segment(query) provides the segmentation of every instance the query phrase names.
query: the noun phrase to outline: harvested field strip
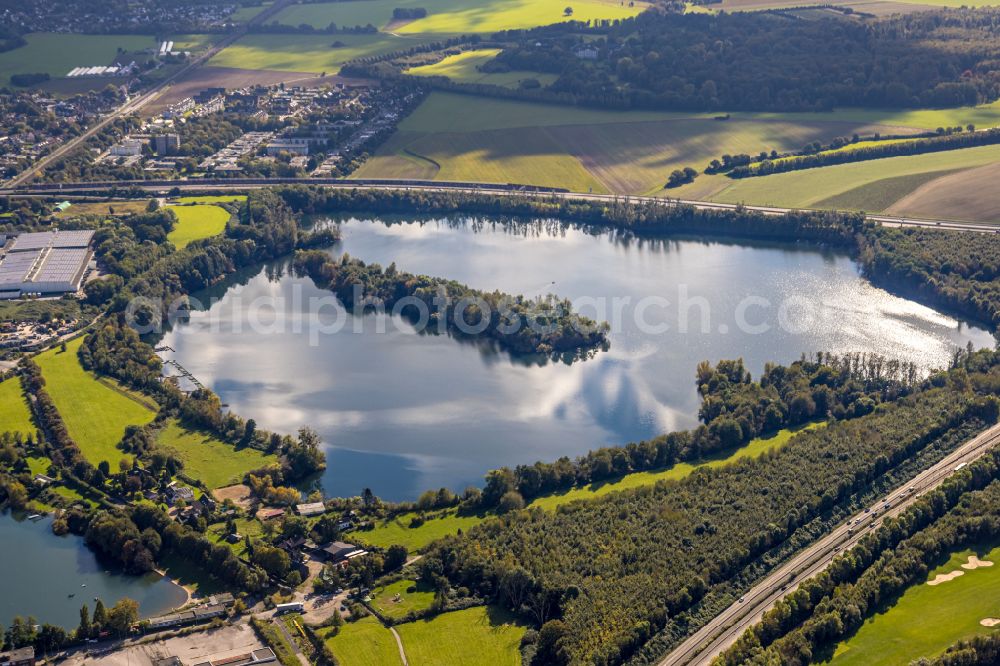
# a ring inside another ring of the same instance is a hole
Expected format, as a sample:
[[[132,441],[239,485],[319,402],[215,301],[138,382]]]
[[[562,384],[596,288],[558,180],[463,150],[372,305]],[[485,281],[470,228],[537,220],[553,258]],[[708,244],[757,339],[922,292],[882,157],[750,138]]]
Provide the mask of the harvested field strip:
[[[981,167],[953,172],[921,184],[887,208],[886,212],[935,219],[944,218],[975,222],[995,222],[1000,220],[1000,199],[996,195],[995,187],[1000,170],[1000,162]]]
[[[840,165],[745,179],[733,182],[714,196],[714,201],[795,207],[811,207],[824,200],[880,179],[947,170],[976,167],[1000,161],[1000,146],[986,146],[931,154],[889,158],[875,161]]]
[[[843,210],[854,210],[870,212],[883,212],[903,197],[913,192],[923,185],[950,174],[964,172],[960,169],[920,173],[879,179],[859,186],[815,203],[815,207]]]

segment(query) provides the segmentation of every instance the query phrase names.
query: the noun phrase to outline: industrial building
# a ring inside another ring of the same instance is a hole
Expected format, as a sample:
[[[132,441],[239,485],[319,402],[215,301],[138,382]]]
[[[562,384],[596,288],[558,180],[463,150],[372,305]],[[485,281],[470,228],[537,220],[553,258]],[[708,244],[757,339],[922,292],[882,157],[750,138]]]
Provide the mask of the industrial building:
[[[25,295],[53,295],[78,291],[92,256],[90,245],[94,232],[90,230],[78,231],[59,231],[22,234],[14,238],[0,254],[0,299],[16,298]]]

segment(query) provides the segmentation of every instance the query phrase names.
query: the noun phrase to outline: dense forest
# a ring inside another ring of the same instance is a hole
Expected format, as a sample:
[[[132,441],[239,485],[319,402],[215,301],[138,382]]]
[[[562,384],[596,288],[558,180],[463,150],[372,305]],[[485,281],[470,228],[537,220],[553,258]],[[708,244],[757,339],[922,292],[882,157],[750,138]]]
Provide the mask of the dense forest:
[[[867,276],[876,283],[908,296],[936,305],[988,324],[995,330],[1000,324],[1000,238],[995,234],[951,233],[930,229],[895,229],[876,227],[859,237],[859,260]]]
[[[539,496],[620,477],[630,473],[666,468],[681,461],[698,461],[717,453],[733,450],[756,437],[816,420],[853,418],[871,413],[882,402],[895,400],[909,393],[917,383],[917,370],[913,365],[879,357],[856,354],[838,355],[820,353],[813,359],[804,359],[786,366],[768,364],[759,381],[753,381],[741,360],[724,360],[713,366],[706,362],[699,363],[696,380],[702,403],[698,415],[703,424],[693,430],[666,433],[649,440],[593,450],[572,460],[564,457],[552,462],[539,462],[494,470],[487,475],[482,493],[465,499],[465,509],[479,510],[515,506]]]
[[[664,13],[653,10],[611,26],[592,29],[597,39],[586,44],[599,52],[596,61],[576,55],[582,44],[575,33],[559,25],[506,35],[517,42],[484,68],[549,72],[560,76],[556,82],[535,97],[621,108],[652,108],[682,110],[733,110],[815,111],[847,106],[898,107],[933,107],[971,105],[996,99],[1000,93],[1000,75],[995,64],[1000,50],[997,40],[997,12],[991,10],[927,12],[864,21],[853,18],[803,20],[773,12],[737,12],[712,15]]]
[[[864,538],[858,546],[838,557],[826,571],[807,581],[765,614],[761,622],[750,629],[719,660],[720,666],[762,665],[779,663],[789,666],[803,666],[830,653],[836,644],[852,635],[872,615],[891,604],[909,588],[923,580],[930,569],[956,550],[996,542],[1000,535],[1000,455],[994,451],[968,471],[945,482],[943,487],[932,492],[898,518],[886,520],[882,528]],[[983,490],[963,491],[981,488],[989,482]],[[977,663],[952,661],[947,663]]]
[[[398,313],[417,324],[420,332],[445,332],[458,337],[490,339],[502,349],[516,353],[535,353],[568,357],[585,356],[597,349],[607,349],[607,322],[599,323],[575,313],[570,302],[550,296],[533,299],[501,293],[476,290],[455,281],[401,272],[392,263],[384,269],[377,264],[368,264],[344,254],[338,261],[322,250],[296,252],[294,263],[295,269],[313,280],[319,286],[333,291],[346,307],[357,312],[369,307]]]
[[[997,354],[984,352],[960,358],[961,366],[927,380],[916,390],[863,416],[831,423],[828,427],[799,434],[788,446],[761,457],[714,470],[700,469],[685,479],[615,494],[611,499],[572,503],[554,513],[536,510],[508,514],[434,546],[420,564],[425,581],[439,586],[442,578],[523,613],[555,641],[538,649],[548,663],[617,663],[660,656],[694,621],[694,611],[762,557],[769,562],[784,547],[815,538],[824,520],[851,511],[862,497],[910,465],[925,466],[997,417]]]

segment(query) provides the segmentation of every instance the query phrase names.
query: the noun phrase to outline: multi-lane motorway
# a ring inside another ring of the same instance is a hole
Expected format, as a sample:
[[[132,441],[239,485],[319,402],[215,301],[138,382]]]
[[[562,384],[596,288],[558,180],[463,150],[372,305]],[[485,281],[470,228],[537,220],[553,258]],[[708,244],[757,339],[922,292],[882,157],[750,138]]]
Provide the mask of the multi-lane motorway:
[[[776,569],[736,602],[691,636],[665,657],[657,666],[680,666],[708,664],[736,641],[743,632],[761,620],[764,613],[783,597],[793,591],[800,583],[825,569],[837,554],[854,546],[864,535],[886,517],[896,516],[903,512],[923,494],[937,486],[959,466],[974,461],[1000,442],[1000,425],[995,425],[965,443],[936,464],[895,489],[869,509],[856,515]]]
[[[516,186],[469,182],[444,183],[429,181],[405,181],[395,180],[381,183],[376,179],[357,180],[330,178],[290,179],[258,179],[207,179],[189,180],[50,183],[35,185],[10,182],[0,188],[0,196],[9,195],[67,196],[74,194],[83,195],[107,191],[113,187],[119,190],[129,188],[162,194],[174,189],[181,191],[238,191],[294,183],[332,188],[370,190],[384,189],[435,192],[465,192],[524,197],[558,198],[570,201],[612,201],[668,205],[678,203],[704,210],[733,210],[741,208],[771,215],[783,215],[799,209],[656,197],[545,190],[534,190]],[[915,227],[984,233],[1000,233],[1000,224],[967,222],[869,214],[866,219],[891,227]],[[40,163],[32,172],[45,168]]]

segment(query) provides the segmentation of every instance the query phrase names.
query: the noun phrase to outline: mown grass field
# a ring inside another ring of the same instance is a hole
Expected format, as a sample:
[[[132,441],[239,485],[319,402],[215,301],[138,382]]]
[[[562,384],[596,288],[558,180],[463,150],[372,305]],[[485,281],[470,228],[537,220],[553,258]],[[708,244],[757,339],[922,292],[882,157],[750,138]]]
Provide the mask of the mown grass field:
[[[412,612],[427,610],[433,603],[435,594],[433,590],[412,580],[402,580],[383,587],[378,587],[373,591],[371,605],[383,615],[390,618],[402,618]],[[412,592],[406,591],[412,587],[417,588]],[[399,601],[395,600],[399,594]]]
[[[855,635],[838,646],[830,663],[836,666],[891,666],[910,663],[919,658],[937,656],[953,643],[975,635],[1000,631],[1000,626],[991,628],[981,626],[980,621],[987,618],[1000,619],[1000,548],[978,550],[968,550],[954,554],[947,563],[930,571],[927,580],[957,570],[964,571],[963,575],[935,586],[923,582],[908,589],[896,604],[868,620]],[[963,570],[960,565],[967,562],[970,554],[995,563],[992,567]]]
[[[254,34],[245,36],[213,57],[209,62],[209,66],[248,69],[335,74],[346,61],[365,56],[378,55],[415,46],[419,41],[381,33],[375,34],[300,35],[270,34]],[[336,48],[331,46],[335,42],[340,42],[344,45]],[[342,4],[365,4],[361,2],[346,2]]]
[[[53,79],[63,77],[76,66],[110,65],[116,56],[118,47],[132,53],[154,47],[159,43],[150,35],[96,35],[49,33],[34,33],[26,36],[27,45],[4,53],[0,53],[0,84],[7,85],[12,74],[25,73],[48,73]],[[181,35],[168,38],[175,41],[175,50],[197,50],[208,44],[208,35]],[[90,79],[101,82],[102,87],[109,79]]]
[[[400,515],[396,519],[380,524],[374,530],[351,532],[351,538],[366,545],[386,548],[393,544],[403,545],[412,553],[417,552],[436,539],[468,529],[480,523],[486,517],[478,515],[459,516],[453,510],[446,512],[445,517],[426,520],[424,524],[416,528],[408,527],[410,521],[416,514],[409,513]]]
[[[520,666],[519,642],[527,629],[513,623],[511,618],[505,611],[491,607],[476,607],[468,609],[440,614],[431,619],[398,625],[396,628],[401,637],[408,662],[414,666],[435,666],[441,664],[452,666]]]
[[[240,482],[247,471],[258,469],[276,460],[255,449],[249,448],[238,449],[207,434],[186,429],[173,420],[159,435],[158,441],[161,446],[176,451],[184,463],[184,474],[200,480],[211,489],[222,487]]]
[[[354,174],[358,177],[430,178],[543,185],[581,191],[708,197],[733,182],[723,176],[699,176],[694,184],[675,190],[662,189],[671,170],[691,166],[700,171],[712,160],[726,153],[757,153],[763,150],[793,151],[815,141],[826,143],[839,136],[903,133],[917,130],[878,124],[847,114],[816,114],[788,119],[774,114],[735,114],[727,121],[715,120],[712,114],[608,111],[435,93],[399,125],[399,130]]]
[[[34,434],[35,430],[28,404],[23,394],[20,380],[15,377],[0,382],[0,432],[20,433],[24,435]]]
[[[332,630],[321,630],[319,635],[330,648],[342,666],[402,666],[396,642],[389,630],[382,626],[374,616],[368,616],[357,621],[344,624],[336,635],[332,635]]]
[[[218,235],[224,231],[231,214],[224,208],[214,205],[196,204],[170,207],[177,219],[174,229],[169,233],[167,238],[178,249],[184,248],[191,242]]]
[[[490,73],[479,71],[478,67],[495,57],[501,51],[497,49],[476,49],[449,56],[436,63],[410,68],[405,73],[415,76],[443,76],[455,82],[464,83],[478,83],[513,88],[519,87],[521,81],[527,79],[537,80],[544,86],[556,81],[557,75],[536,72],[520,71],[513,71],[501,73]]]
[[[46,351],[35,358],[46,381],[46,388],[67,427],[69,433],[87,460],[96,465],[103,460],[108,462],[113,470],[118,470],[118,461],[129,456],[116,447],[128,425],[145,425],[153,420],[155,412],[128,395],[127,391],[107,378],[100,379],[83,369],[78,360],[77,352],[84,338],[78,338],[67,343],[67,352],[62,352],[57,349]]]
[[[784,429],[768,437],[761,437],[734,451],[695,463],[680,463],[667,469],[634,473],[615,480],[574,488],[565,492],[552,494],[534,499],[529,506],[552,510],[560,505],[579,500],[593,499],[612,493],[652,484],[662,480],[681,479],[700,466],[717,467],[735,462],[742,459],[757,457],[775,448],[786,445],[794,435],[804,430],[826,426],[823,421],[791,429]],[[428,519],[421,526],[413,528],[407,527],[416,513],[401,514],[393,520],[380,524],[372,530],[352,533],[352,538],[369,545],[385,548],[394,544],[404,545],[413,554],[439,538],[469,529],[486,519],[490,515],[459,515],[453,510],[448,510],[443,517]]]
[[[475,33],[490,33],[502,30],[528,28],[562,22],[569,19],[563,13],[567,4],[544,0],[366,0],[362,2],[332,2],[291,6],[278,14],[275,20],[288,25],[308,24],[323,29],[332,22],[340,26],[371,25],[407,35],[426,34],[444,35]],[[572,20],[581,21],[626,18],[637,14],[648,5],[637,2],[633,7],[615,0],[585,0],[571,3],[573,10]],[[392,23],[393,8],[426,8],[429,16],[409,22]]]

